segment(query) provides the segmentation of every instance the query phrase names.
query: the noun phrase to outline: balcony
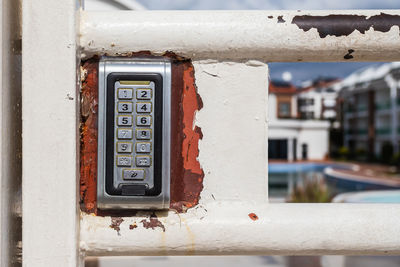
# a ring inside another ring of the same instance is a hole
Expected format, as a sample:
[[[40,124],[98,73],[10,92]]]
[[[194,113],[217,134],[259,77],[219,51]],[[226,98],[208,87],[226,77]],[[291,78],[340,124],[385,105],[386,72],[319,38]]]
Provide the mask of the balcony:
[[[391,128],[389,127],[380,127],[382,128],[377,128],[376,130],[376,134],[379,135],[387,135],[391,134]]]
[[[390,101],[385,101],[387,102],[375,103],[375,108],[378,110],[387,110],[391,108],[391,104]],[[398,100],[399,102],[399,99]]]

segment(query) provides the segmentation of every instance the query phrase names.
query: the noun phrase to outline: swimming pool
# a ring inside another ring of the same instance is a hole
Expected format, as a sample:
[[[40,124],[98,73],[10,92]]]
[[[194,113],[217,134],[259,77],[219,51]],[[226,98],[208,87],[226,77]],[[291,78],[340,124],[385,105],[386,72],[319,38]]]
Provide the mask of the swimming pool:
[[[296,186],[303,183],[306,179],[313,179],[324,180],[323,170],[327,167],[332,166],[338,166],[335,164],[309,163],[268,163],[269,183],[269,198],[284,198],[288,197]]]
[[[344,193],[359,191],[384,189],[386,190],[394,188],[383,183],[375,183],[361,179],[350,179],[337,175],[333,175],[326,170],[341,169],[350,169],[355,166],[351,164],[332,163],[328,164],[324,163],[302,163],[268,163],[269,173],[269,197],[279,199],[288,198],[296,186],[301,185],[307,180],[316,179],[325,182],[329,191],[333,196]],[[358,201],[362,202],[385,203],[399,203],[398,198],[400,198],[397,194],[381,196],[366,194]]]
[[[341,194],[335,197],[332,202],[347,203],[400,203],[400,190],[387,190],[383,191],[376,191],[360,192],[356,192]]]

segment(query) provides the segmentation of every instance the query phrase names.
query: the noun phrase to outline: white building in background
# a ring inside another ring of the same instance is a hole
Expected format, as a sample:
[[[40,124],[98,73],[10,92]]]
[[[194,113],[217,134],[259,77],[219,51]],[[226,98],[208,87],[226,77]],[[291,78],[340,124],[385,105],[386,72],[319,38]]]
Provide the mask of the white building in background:
[[[391,144],[394,153],[399,152],[400,134],[400,126],[399,122],[400,114],[400,62],[393,62],[391,63],[386,63],[377,67],[371,67],[362,69],[352,74],[343,80],[339,85],[341,91],[340,95],[343,102],[343,116],[344,144],[351,152],[356,154],[362,152],[370,155],[380,156],[382,153],[382,149],[385,144]]]
[[[332,120],[336,120],[337,116],[337,101],[338,93],[339,89],[337,85],[339,81],[338,79],[331,79],[333,78],[325,79],[322,78],[315,81],[311,82],[307,87],[301,88],[297,94],[298,115],[300,119],[311,119]]]
[[[268,104],[269,116],[269,159],[276,159],[292,161],[297,160],[322,160],[327,157],[329,150],[329,121],[311,119],[307,120],[298,120],[297,104],[298,102],[297,96],[298,90],[292,85],[288,83],[271,81],[269,89],[269,100]]]

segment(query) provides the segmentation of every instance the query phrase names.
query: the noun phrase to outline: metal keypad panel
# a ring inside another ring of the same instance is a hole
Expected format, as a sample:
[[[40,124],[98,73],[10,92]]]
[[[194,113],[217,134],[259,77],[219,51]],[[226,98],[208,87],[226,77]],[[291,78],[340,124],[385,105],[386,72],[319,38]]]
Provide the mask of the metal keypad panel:
[[[115,105],[117,108],[114,116],[117,121],[115,125],[115,131],[127,128],[133,131],[139,131],[154,132],[154,123],[151,121],[154,117],[154,112],[151,108],[154,102],[155,88],[155,81],[149,81],[121,80],[114,83],[115,99]],[[116,150],[115,155],[117,160],[114,169],[114,187],[117,189],[119,185],[124,183],[145,185],[148,188],[154,188],[154,165],[151,164],[151,159],[155,156],[150,144],[154,143],[154,137],[150,138],[147,143],[143,143],[139,138],[139,142],[135,135],[126,143],[129,147],[133,147],[137,149],[130,149],[129,157],[125,151],[121,152],[121,146],[120,142],[127,139],[121,138],[115,139],[115,144]],[[137,174],[139,175],[126,175],[127,173]],[[139,115],[144,113],[147,115]]]
[[[98,169],[98,208],[105,209],[161,209],[168,208],[169,203],[170,167],[170,114],[171,68],[170,62],[162,58],[158,59],[135,59],[111,58],[105,57],[100,60],[99,67],[99,126]]]

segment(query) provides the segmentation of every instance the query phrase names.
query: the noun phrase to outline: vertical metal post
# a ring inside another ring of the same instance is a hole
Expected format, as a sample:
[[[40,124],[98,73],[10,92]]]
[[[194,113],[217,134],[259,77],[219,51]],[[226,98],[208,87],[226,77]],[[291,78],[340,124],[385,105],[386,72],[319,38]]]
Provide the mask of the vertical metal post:
[[[20,266],[20,258],[18,257],[20,253],[21,227],[20,209],[21,199],[20,189],[21,185],[21,78],[20,63],[21,65],[20,42],[21,38],[20,25],[20,1],[16,0],[2,0],[0,3],[1,7],[0,16],[0,23],[1,27],[0,42],[1,51],[0,56],[2,64],[0,65],[1,71],[0,78],[1,82],[0,113],[1,139],[0,137],[0,153],[1,157],[0,164],[0,267]]]
[[[31,0],[23,2],[22,8],[23,22],[22,26],[23,34],[22,48],[23,52],[22,60],[22,84],[23,158],[22,179],[23,221],[23,266],[31,267],[42,266],[74,267],[82,265],[79,257],[78,242],[78,231],[79,225],[77,184],[78,162],[77,158],[78,146],[78,119],[77,64],[77,47],[76,43],[78,4],[75,0]]]

